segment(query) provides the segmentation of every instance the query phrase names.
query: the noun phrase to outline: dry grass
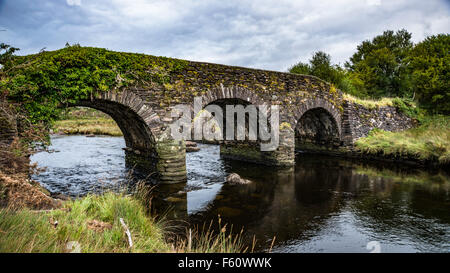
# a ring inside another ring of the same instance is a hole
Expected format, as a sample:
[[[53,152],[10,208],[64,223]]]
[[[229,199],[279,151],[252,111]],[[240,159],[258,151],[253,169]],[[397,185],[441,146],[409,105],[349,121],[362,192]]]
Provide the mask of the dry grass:
[[[120,129],[117,125],[114,120],[106,118],[97,118],[93,119],[69,120],[61,120],[56,122],[54,127],[54,131],[58,133],[69,134],[69,135],[78,134],[91,134],[100,135],[121,136],[123,135]]]
[[[393,102],[394,98],[383,98],[379,100],[363,99],[358,98],[346,93],[343,93],[344,100],[345,100],[362,105],[366,108],[371,109],[387,106],[394,106]]]
[[[58,207],[62,204],[48,195],[47,195],[42,187],[38,183],[33,181],[28,178],[27,174],[20,173],[16,174],[7,174],[0,171],[0,205],[15,210],[24,208],[39,209],[50,209]]]
[[[177,252],[202,253],[228,253],[247,252],[248,248],[243,246],[242,239],[243,229],[238,233],[233,233],[233,226],[230,227],[226,224],[222,224],[221,219],[219,214],[218,219],[218,225],[217,232],[214,231],[213,224],[214,224],[212,220],[207,226],[205,222],[202,227],[194,227],[196,228],[186,230],[186,235],[181,239],[176,240],[173,247]]]

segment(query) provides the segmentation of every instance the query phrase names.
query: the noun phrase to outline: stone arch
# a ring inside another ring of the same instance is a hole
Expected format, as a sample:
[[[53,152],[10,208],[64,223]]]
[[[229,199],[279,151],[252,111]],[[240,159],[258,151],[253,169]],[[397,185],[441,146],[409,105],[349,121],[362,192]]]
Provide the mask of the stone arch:
[[[294,111],[291,121],[295,128],[298,122],[303,116],[306,112],[313,109],[320,108],[326,111],[333,119],[336,124],[339,133],[339,137],[341,137],[342,133],[341,123],[342,119],[340,111],[331,103],[325,100],[321,99],[310,99],[305,102],[300,103],[298,107]]]
[[[202,96],[202,109],[203,109],[210,104],[216,104],[222,107],[224,111],[224,120],[225,118],[225,105],[230,104],[234,105],[241,104],[245,106],[252,105],[256,106],[266,104],[257,94],[249,90],[242,87],[237,86],[225,87],[221,84],[220,86],[209,90],[206,94]],[[263,113],[267,119],[270,113]],[[259,109],[257,109],[258,116],[260,114]],[[223,137],[225,138],[225,133]],[[225,119],[224,122],[225,125]]]
[[[137,94],[141,90],[135,90],[131,89],[118,92],[112,91],[101,93],[89,100],[84,100],[77,103],[77,105],[91,107],[102,111],[110,115],[116,122],[122,130],[127,146],[127,161],[137,168],[142,169],[147,173],[158,175],[158,182],[166,183],[186,182],[185,150],[185,146],[183,141],[172,140],[168,135],[167,122],[160,118],[159,114],[165,114],[159,110],[153,108]]]
[[[153,112],[151,108],[145,104],[143,100],[131,92],[132,91],[127,91],[117,92],[112,91],[101,93],[89,100],[82,100],[70,106],[81,106],[93,108],[101,111],[107,114],[113,118],[123,133],[126,144],[126,147],[146,153],[154,153],[155,145],[155,138],[159,132],[160,128],[159,116]]]
[[[337,109],[332,104],[320,99],[311,100],[303,104],[294,112],[295,126],[295,131],[296,147],[304,149],[308,149],[308,144],[318,145],[333,146],[340,145],[342,137],[341,122],[341,115]]]

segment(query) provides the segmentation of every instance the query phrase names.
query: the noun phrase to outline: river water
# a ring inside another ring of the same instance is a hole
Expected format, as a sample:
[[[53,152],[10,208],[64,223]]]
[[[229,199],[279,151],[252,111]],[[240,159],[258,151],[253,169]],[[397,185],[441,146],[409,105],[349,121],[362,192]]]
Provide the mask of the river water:
[[[450,252],[450,176],[442,171],[426,171],[415,168],[372,163],[353,162],[324,156],[298,154],[295,168],[279,170],[270,167],[223,160],[220,156],[218,146],[199,144],[201,151],[187,154],[188,183],[157,187],[154,191],[156,208],[168,218],[182,220],[194,225],[216,221],[219,214],[222,222],[233,226],[234,231],[244,229],[244,242],[249,245],[256,238],[256,250],[263,251],[269,248],[274,238],[273,252],[370,252],[370,244],[382,252]],[[47,169],[33,177],[53,193],[61,193],[75,197],[119,188],[133,180],[125,164],[124,140],[120,137],[53,136],[50,148],[53,152],[42,152],[32,156],[32,161]],[[236,172],[242,177],[253,181],[248,185],[230,185],[223,183],[230,172]]]

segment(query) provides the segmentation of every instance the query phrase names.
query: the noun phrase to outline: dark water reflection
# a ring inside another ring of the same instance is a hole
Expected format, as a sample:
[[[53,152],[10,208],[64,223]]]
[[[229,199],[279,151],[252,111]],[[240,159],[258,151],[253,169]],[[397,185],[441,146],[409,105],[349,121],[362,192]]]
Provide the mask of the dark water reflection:
[[[386,166],[356,163],[323,156],[298,155],[296,167],[286,170],[278,170],[268,167],[221,160],[217,146],[201,145],[201,152],[187,154],[188,184],[184,185],[161,186],[156,189],[155,203],[160,211],[170,209],[166,216],[186,221],[193,225],[216,220],[218,214],[237,231],[244,227],[246,243],[250,243],[254,235],[257,240],[257,250],[268,249],[275,235],[274,252],[368,252],[366,246],[369,241],[379,241],[382,252],[450,252],[450,177],[443,172],[427,172],[409,168],[396,168]],[[103,146],[103,138],[65,137],[53,141],[54,148],[65,152],[64,143],[69,142],[75,151],[57,160],[52,158],[57,153],[36,155],[34,159],[42,166],[49,166],[49,172],[35,177],[50,189],[60,189],[82,195],[97,189],[95,181],[99,177],[103,179],[115,178],[117,184],[126,181],[126,169],[123,163],[123,158],[115,154],[120,138],[110,138],[112,145]],[[245,178],[252,180],[253,184],[233,186],[224,183],[226,175],[234,171]],[[81,163],[78,155],[83,154],[83,149],[89,149]],[[72,184],[84,184],[87,180],[89,187],[75,186]]]

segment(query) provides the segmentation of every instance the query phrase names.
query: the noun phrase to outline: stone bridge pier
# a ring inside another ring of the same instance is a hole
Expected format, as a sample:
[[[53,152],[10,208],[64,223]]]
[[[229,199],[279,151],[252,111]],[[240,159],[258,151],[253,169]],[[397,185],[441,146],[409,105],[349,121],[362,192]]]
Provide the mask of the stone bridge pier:
[[[295,134],[290,126],[285,128],[280,127],[279,136],[279,145],[274,151],[261,151],[260,142],[254,141],[225,141],[220,144],[220,155],[224,158],[265,165],[279,167],[284,167],[293,166],[295,163]]]
[[[259,123],[254,131],[257,135],[257,140],[249,140],[249,118],[251,111],[248,106],[254,106],[255,112],[254,118],[259,120],[262,116],[269,126],[272,113],[270,109],[272,102],[262,99],[255,93],[250,90],[239,87],[225,87],[221,84],[220,87],[211,89],[202,96],[202,110],[211,105],[216,105],[220,107],[223,113],[222,128],[223,140],[219,142],[220,146],[220,155],[223,158],[272,166],[282,167],[294,165],[295,135],[292,125],[288,123],[285,117],[283,108],[279,107],[278,121],[276,123],[277,128],[270,128],[269,131],[278,130],[279,134],[279,139],[276,149],[267,150],[262,148],[259,132]],[[227,106],[233,106],[235,111],[240,105],[245,112],[245,116],[239,117],[240,116],[234,113],[234,125],[227,120]],[[237,135],[237,123],[240,118],[245,122],[245,139],[239,141]],[[234,140],[228,140],[226,136],[228,127],[234,127]],[[260,112],[259,106],[266,106],[265,113]],[[266,144],[274,140],[266,141]],[[272,134],[271,138],[275,138]]]

